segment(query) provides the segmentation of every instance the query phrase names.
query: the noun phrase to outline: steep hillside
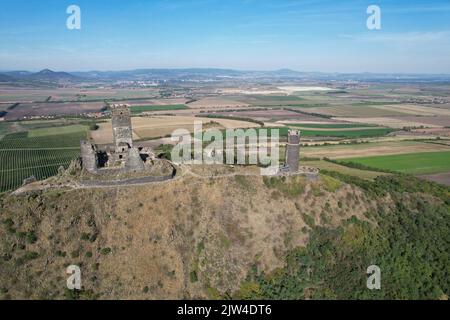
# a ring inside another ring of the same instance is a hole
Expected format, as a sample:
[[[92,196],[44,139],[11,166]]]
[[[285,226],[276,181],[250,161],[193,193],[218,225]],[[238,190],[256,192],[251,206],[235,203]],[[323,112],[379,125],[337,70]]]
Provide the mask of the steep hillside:
[[[319,273],[320,262],[332,258],[333,262],[350,261],[361,252],[362,235],[382,234],[381,217],[394,215],[399,209],[395,187],[384,192],[370,182],[348,181],[349,177],[329,173],[312,182],[301,176],[285,178],[264,178],[257,176],[232,175],[214,178],[186,175],[169,182],[149,185],[116,188],[36,191],[21,195],[6,195],[1,199],[0,294],[5,298],[70,298],[97,299],[214,298],[231,296],[247,298],[303,298],[324,296],[322,292],[329,292],[329,297],[353,298],[339,293],[331,283],[344,280],[338,273]],[[81,266],[83,291],[74,293],[67,290],[65,268],[72,263]],[[441,214],[448,218],[448,204],[442,204],[449,192],[433,186],[430,193],[419,196],[430,206],[442,206]],[[309,259],[309,271],[317,269],[317,275],[323,279],[304,279],[298,276],[303,270],[296,270],[291,259],[300,255]],[[403,208],[416,207],[418,191],[413,193],[402,194]],[[448,231],[448,222],[430,213],[428,229],[441,222],[440,227]],[[370,259],[355,261],[356,267],[348,266],[347,271],[358,270]],[[439,297],[448,294],[448,283],[437,292]],[[344,256],[336,244],[343,241],[347,244]],[[293,287],[287,294],[285,280]],[[438,249],[448,256],[448,247]],[[297,277],[291,277],[293,271],[298,272]],[[324,247],[328,253],[319,253]],[[360,279],[365,279],[364,269]],[[318,244],[323,246],[310,248]]]

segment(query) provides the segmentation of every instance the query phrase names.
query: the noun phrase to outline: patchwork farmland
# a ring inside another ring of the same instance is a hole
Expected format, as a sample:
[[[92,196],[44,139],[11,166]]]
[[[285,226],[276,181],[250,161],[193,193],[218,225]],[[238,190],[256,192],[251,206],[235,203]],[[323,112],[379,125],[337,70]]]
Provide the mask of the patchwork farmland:
[[[0,147],[3,162],[22,157],[36,160],[27,162],[17,161],[14,168],[11,163],[2,167],[2,173],[9,182],[3,182],[2,190],[19,185],[23,179],[33,174],[39,179],[56,172],[58,164],[67,164],[79,151],[79,139],[89,134],[95,143],[104,144],[112,141],[111,127],[107,106],[110,102],[130,103],[133,116],[133,138],[145,145],[151,145],[156,148],[161,144],[174,143],[166,137],[176,129],[186,129],[192,132],[194,120],[203,120],[204,129],[251,128],[269,128],[278,129],[282,140],[286,139],[288,129],[300,129],[303,145],[301,152],[302,159],[317,158],[345,159],[389,155],[416,154],[409,157],[419,157],[419,153],[449,152],[448,139],[450,132],[450,106],[408,102],[419,92],[424,99],[437,94],[432,87],[413,90],[401,86],[378,84],[370,88],[348,88],[344,90],[317,84],[306,86],[296,84],[278,85],[248,85],[244,88],[238,87],[221,87],[217,83],[209,86],[193,85],[129,90],[109,87],[79,90],[72,88],[29,90],[11,89],[1,89],[0,107],[7,112],[4,122],[0,122]],[[348,168],[329,161],[309,162],[320,169],[350,172]],[[95,122],[79,119],[91,113],[103,115],[95,126],[99,129],[89,132],[88,128]],[[351,173],[366,176],[372,179],[380,174],[369,170],[356,171],[353,167]],[[35,171],[39,168],[49,171],[44,174]],[[24,116],[39,118],[23,121]],[[17,175],[19,168],[23,168],[21,176]],[[440,87],[443,97],[446,91]],[[47,117],[57,117],[49,121]]]

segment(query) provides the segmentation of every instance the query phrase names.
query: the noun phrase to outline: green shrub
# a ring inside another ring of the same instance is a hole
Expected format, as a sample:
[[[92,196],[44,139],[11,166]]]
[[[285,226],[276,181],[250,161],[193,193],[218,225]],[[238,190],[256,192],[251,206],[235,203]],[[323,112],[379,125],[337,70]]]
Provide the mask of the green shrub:
[[[90,240],[90,234],[88,233],[83,233],[81,236],[81,240],[88,241]]]
[[[107,255],[112,252],[111,248],[102,248],[100,251],[101,254],[103,255]]]
[[[334,192],[338,190],[341,187],[342,183],[342,182],[337,179],[333,178],[333,177],[322,174],[321,177],[324,184],[325,189],[330,192]]]
[[[196,270],[194,270],[190,272],[190,282],[193,283],[197,282],[198,280],[198,276]]]
[[[296,197],[303,193],[306,183],[304,178],[299,176],[285,177],[286,176],[276,177],[270,177],[264,176],[263,179],[264,184],[269,188],[276,189],[286,196],[291,197]]]
[[[26,242],[30,244],[32,244],[36,242],[37,241],[37,237],[34,231],[29,231],[26,235]]]
[[[313,228],[315,225],[315,221],[313,217],[307,214],[303,213],[302,212],[302,216],[304,221],[309,227]]]

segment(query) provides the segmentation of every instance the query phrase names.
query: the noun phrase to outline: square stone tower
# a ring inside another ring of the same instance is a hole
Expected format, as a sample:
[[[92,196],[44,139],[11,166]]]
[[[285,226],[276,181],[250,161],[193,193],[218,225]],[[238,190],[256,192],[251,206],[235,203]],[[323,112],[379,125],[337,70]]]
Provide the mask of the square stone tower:
[[[110,105],[112,113],[112,122],[113,138],[113,142],[115,153],[118,159],[123,159],[127,154],[129,149],[133,147],[132,132],[131,117],[130,106],[127,104],[113,104]]]
[[[288,168],[289,172],[297,172],[299,169],[300,146],[300,131],[298,130],[289,130],[288,133],[288,140],[286,146],[286,151],[285,158],[286,164],[285,164]]]

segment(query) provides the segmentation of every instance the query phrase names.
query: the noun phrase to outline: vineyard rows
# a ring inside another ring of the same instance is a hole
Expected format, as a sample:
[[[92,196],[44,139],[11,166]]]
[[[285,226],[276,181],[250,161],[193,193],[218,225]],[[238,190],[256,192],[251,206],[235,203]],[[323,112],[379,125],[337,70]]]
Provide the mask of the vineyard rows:
[[[81,139],[85,138],[85,133],[81,132],[80,133],[28,138],[26,133],[19,133],[7,135],[0,141],[0,192],[10,191],[15,189],[22,185],[23,180],[31,176],[35,176],[39,180],[54,176],[60,166],[67,167],[70,162],[80,156],[80,150],[79,145]]]

